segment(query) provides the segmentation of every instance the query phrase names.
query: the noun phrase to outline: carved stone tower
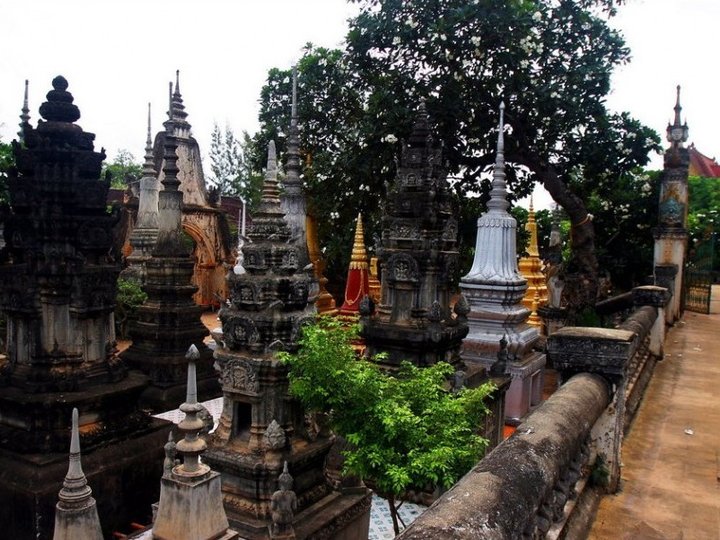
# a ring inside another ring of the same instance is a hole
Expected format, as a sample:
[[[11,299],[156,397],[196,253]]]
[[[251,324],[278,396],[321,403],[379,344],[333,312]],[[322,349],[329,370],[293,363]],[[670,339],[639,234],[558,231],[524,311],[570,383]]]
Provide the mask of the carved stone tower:
[[[180,90],[179,79],[179,72],[176,72],[176,80],[174,88],[170,87],[170,107],[168,113],[168,120],[163,124],[165,129],[156,135],[153,150],[155,170],[159,172],[160,190],[164,189],[164,173],[165,139],[168,134],[176,139],[176,179],[180,182],[178,188],[182,195],[182,230],[191,237],[194,246],[193,255],[195,259],[192,282],[197,288],[193,296],[196,303],[204,307],[218,306],[222,299],[226,297],[225,265],[234,265],[233,248],[226,216],[217,206],[217,201],[208,192],[202,166],[202,159],[198,141],[191,135],[191,127]]]
[[[343,494],[332,491],[323,474],[324,461],[333,442],[328,433],[308,427],[300,405],[288,396],[287,367],[276,358],[276,351],[296,351],[302,326],[315,318],[314,299],[308,295],[313,288],[311,273],[304,272],[300,265],[302,247],[291,241],[291,233],[280,204],[276,164],[271,150],[260,204],[248,232],[249,242],[243,246],[245,274],[228,274],[231,306],[223,308],[220,315],[223,330],[222,345],[215,352],[224,398],[222,415],[203,460],[222,474],[224,502],[230,524],[242,537],[251,539],[268,538],[271,520],[271,499],[277,488],[276,482],[286,461],[295,480],[298,509],[293,526],[299,539],[315,534],[319,537],[344,538],[342,530],[345,525],[367,530],[369,503],[366,492]]]
[[[680,86],[677,86],[677,98],[674,110],[674,122],[667,125],[667,140],[671,143],[664,155],[664,166],[660,189],[659,214],[659,223],[654,232],[655,241],[654,252],[654,266],[655,284],[667,288],[673,294],[666,310],[666,323],[673,324],[680,316],[684,266],[687,248],[688,179],[689,169],[689,156],[684,144],[688,139],[688,123],[681,124]]]
[[[539,402],[542,388],[542,370],[545,364],[545,355],[534,351],[533,347],[540,336],[538,329],[526,323],[531,312],[521,304],[527,288],[527,282],[518,271],[516,252],[517,223],[515,219],[509,214],[505,178],[503,119],[504,107],[501,103],[496,163],[494,167],[491,193],[487,212],[478,219],[476,245],[474,260],[469,273],[460,280],[460,287],[470,306],[468,321],[471,330],[464,342],[463,357],[466,361],[478,362],[489,368],[497,361],[501,348],[501,340],[506,340],[508,359],[506,373],[512,376],[512,382],[506,398],[506,415],[513,419],[519,419],[527,413],[530,406]]]
[[[212,365],[212,352],[202,343],[208,333],[200,318],[202,309],[191,300],[196,288],[191,282],[194,262],[190,255],[190,248],[184,240],[181,223],[182,193],[178,188],[180,183],[177,177],[177,137],[166,134],[163,176],[163,189],[159,195],[158,236],[151,258],[146,261],[146,280],[143,288],[149,297],[137,311],[137,320],[132,322],[129,332],[134,343],[122,354],[125,360],[150,376],[151,385],[143,395],[143,404],[157,411],[171,410],[180,401],[185,393],[185,374],[187,370],[187,360],[184,355],[190,345],[195,344],[200,350],[199,370],[201,395],[206,399],[215,395],[218,391]],[[167,133],[175,133],[170,119],[166,124]]]
[[[369,355],[387,351],[386,367],[395,368],[404,359],[421,366],[443,361],[459,366],[461,341],[468,332],[465,316],[467,304],[462,300],[456,304],[454,318],[450,308],[453,277],[457,270],[459,255],[457,247],[458,226],[443,167],[441,146],[435,145],[431,136],[425,105],[422,101],[408,142],[403,144],[402,154],[395,181],[390,190],[382,224],[382,236],[378,253],[382,274],[381,302],[373,314],[370,301],[361,313],[361,335],[365,339]]]
[[[13,143],[16,167],[9,171],[10,212],[5,225],[6,244],[0,264],[0,305],[7,318],[7,355],[0,368],[0,522],[8,539],[48,538],[53,521],[55,498],[65,473],[68,442],[67,420],[73,408],[78,408],[88,477],[97,484],[117,482],[118,488],[102,493],[98,498],[99,508],[111,506],[116,509],[105,523],[106,528],[119,527],[126,520],[143,515],[158,491],[139,481],[159,467],[165,422],[153,419],[137,408],[138,397],[148,382],[140,372],[128,371],[117,355],[113,316],[120,263],[119,253],[114,253],[112,228],[119,215],[107,212],[106,199],[110,179],[99,179],[104,152],[94,152],[94,136],[74,123],[81,117],[64,77],[58,76],[39,111],[43,118],[35,129],[27,123],[23,128],[24,144]],[[135,472],[123,482],[119,481],[129,468]]]

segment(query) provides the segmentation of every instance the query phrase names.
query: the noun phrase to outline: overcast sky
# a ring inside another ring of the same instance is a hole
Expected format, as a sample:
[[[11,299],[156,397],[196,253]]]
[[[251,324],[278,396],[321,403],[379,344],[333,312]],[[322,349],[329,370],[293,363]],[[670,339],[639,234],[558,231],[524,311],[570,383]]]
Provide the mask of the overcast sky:
[[[301,47],[308,42],[331,47],[340,45],[346,32],[346,19],[357,9],[342,0],[122,0],[2,0],[0,7],[0,35],[4,44],[0,62],[0,136],[5,142],[15,137],[25,78],[30,80],[31,123],[36,124],[39,109],[55,75],[65,75],[82,115],[78,123],[86,130],[97,134],[96,147],[105,146],[111,159],[119,149],[128,149],[141,161],[144,150],[147,101],[153,102],[153,134],[159,130],[167,109],[167,84],[181,69],[181,90],[195,137],[207,156],[213,122],[230,125],[236,132],[257,130],[258,96],[270,67],[287,67],[299,57]],[[663,135],[674,104],[676,85],[681,83],[683,111],[690,128],[690,138],[705,155],[720,154],[717,62],[720,0],[629,0],[612,24],[621,29],[632,52],[632,63],[617,70],[608,104],[615,111],[626,110]],[[661,158],[655,157],[652,165],[661,167]]]

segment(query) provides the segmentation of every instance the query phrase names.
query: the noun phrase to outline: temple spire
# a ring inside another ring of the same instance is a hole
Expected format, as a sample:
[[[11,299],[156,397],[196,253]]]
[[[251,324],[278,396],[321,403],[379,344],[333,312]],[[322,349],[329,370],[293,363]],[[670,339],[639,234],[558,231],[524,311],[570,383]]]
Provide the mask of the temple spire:
[[[287,148],[287,153],[286,176],[284,183],[287,190],[292,192],[300,190],[300,175],[301,171],[299,145],[300,144],[299,135],[297,104],[297,66],[293,66],[292,71],[292,88],[291,119],[288,133]]]
[[[350,269],[368,269],[368,258],[364,238],[364,232],[362,218],[362,214],[358,213],[354,242],[351,256]]]
[[[487,205],[490,211],[494,210],[506,213],[509,206],[507,199],[507,192],[505,178],[504,141],[504,111],[505,107],[502,101],[499,108],[499,117],[497,151],[496,159],[493,172],[492,188],[490,194],[490,200]]]
[[[185,413],[185,417],[178,425],[178,429],[184,433],[184,438],[176,443],[177,453],[183,457],[183,464],[173,470],[177,476],[194,476],[202,470],[209,471],[208,467],[200,463],[199,456],[207,447],[205,441],[200,437],[199,432],[204,426],[203,420],[198,417],[198,413],[203,409],[197,400],[196,367],[195,363],[200,357],[197,347],[193,344],[189,348],[186,356],[188,360],[187,385],[186,401],[180,406],[180,410]]]
[[[31,127],[29,121],[30,119],[28,101],[28,90],[29,82],[26,78],[25,82],[24,95],[23,105],[20,117],[21,121],[19,125],[20,130],[17,134],[20,141],[23,142],[26,128]]]
[[[102,535],[95,501],[92,497],[92,490],[87,484],[87,480],[82,469],[79,438],[78,417],[78,409],[74,408],[72,414],[72,420],[69,467],[58,496],[59,500],[56,506],[55,526],[53,540],[69,540],[75,538],[85,538],[89,540],[102,539]]]
[[[152,140],[151,127],[151,103],[148,102],[147,130],[147,134],[145,152],[145,160],[143,166],[143,176],[157,178],[157,173],[155,169]]]
[[[668,124],[666,131],[667,140],[670,142],[673,149],[682,148],[684,142],[688,140],[689,131],[686,121],[683,125],[681,122],[681,116],[682,108],[680,102],[680,94],[681,86],[677,84],[676,91],[676,103],[674,109],[674,120],[672,124]]]
[[[172,82],[171,85],[171,90],[170,99],[171,103],[170,112],[170,118],[173,122],[174,134],[176,137],[187,138],[190,136],[190,125],[187,121],[187,114],[180,91],[179,74],[179,70],[176,70],[176,78],[174,90],[172,90]]]
[[[275,141],[271,140],[268,145],[268,151],[267,164],[265,176],[265,180],[263,184],[262,199],[264,202],[279,203],[279,191],[277,177],[277,162]]]

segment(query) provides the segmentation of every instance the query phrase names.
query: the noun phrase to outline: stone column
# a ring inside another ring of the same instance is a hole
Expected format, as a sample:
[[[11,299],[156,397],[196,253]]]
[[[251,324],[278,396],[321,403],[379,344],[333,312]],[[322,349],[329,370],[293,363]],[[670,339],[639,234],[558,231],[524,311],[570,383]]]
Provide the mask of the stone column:
[[[607,469],[608,475],[607,490],[614,493],[619,486],[622,442],[625,411],[627,372],[629,361],[635,353],[640,343],[637,333],[627,330],[584,327],[564,327],[549,337],[547,352],[549,361],[560,372],[562,381],[566,381],[575,374],[584,372],[602,375],[607,381],[612,391],[612,401],[592,428],[591,436],[595,450]]]
[[[661,179],[658,224],[654,232],[655,241],[654,252],[654,266],[655,284],[666,287],[670,290],[671,298],[665,314],[667,323],[672,324],[680,318],[682,306],[683,273],[687,249],[688,176],[689,172],[689,159],[688,150],[682,144],[688,140],[688,130],[687,123],[681,125],[680,86],[678,86],[674,122],[667,127],[667,139],[672,145],[665,151],[663,175]]]
[[[664,343],[666,334],[665,315],[666,308],[671,298],[671,294],[667,288],[655,286],[644,286],[637,287],[632,290],[633,303],[635,307],[648,306],[652,306],[658,309],[658,317],[653,324],[650,337],[650,352],[660,361],[664,356]]]

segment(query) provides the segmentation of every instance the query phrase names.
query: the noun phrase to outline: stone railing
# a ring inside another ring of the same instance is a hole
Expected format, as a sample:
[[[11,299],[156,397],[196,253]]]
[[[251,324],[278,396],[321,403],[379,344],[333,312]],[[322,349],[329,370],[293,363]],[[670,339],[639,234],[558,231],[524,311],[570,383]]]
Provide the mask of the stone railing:
[[[661,357],[665,326],[663,309],[668,299],[667,290],[656,287],[642,287],[633,290],[632,297],[636,310],[616,329],[568,327],[562,329],[548,338],[548,357],[559,372],[563,384],[552,396],[521,423],[514,434],[490,453],[400,535],[398,539],[521,539],[579,537],[593,514],[588,509],[598,498],[599,493],[616,491],[619,483],[622,438],[630,405],[629,399],[645,376],[646,366]]]

